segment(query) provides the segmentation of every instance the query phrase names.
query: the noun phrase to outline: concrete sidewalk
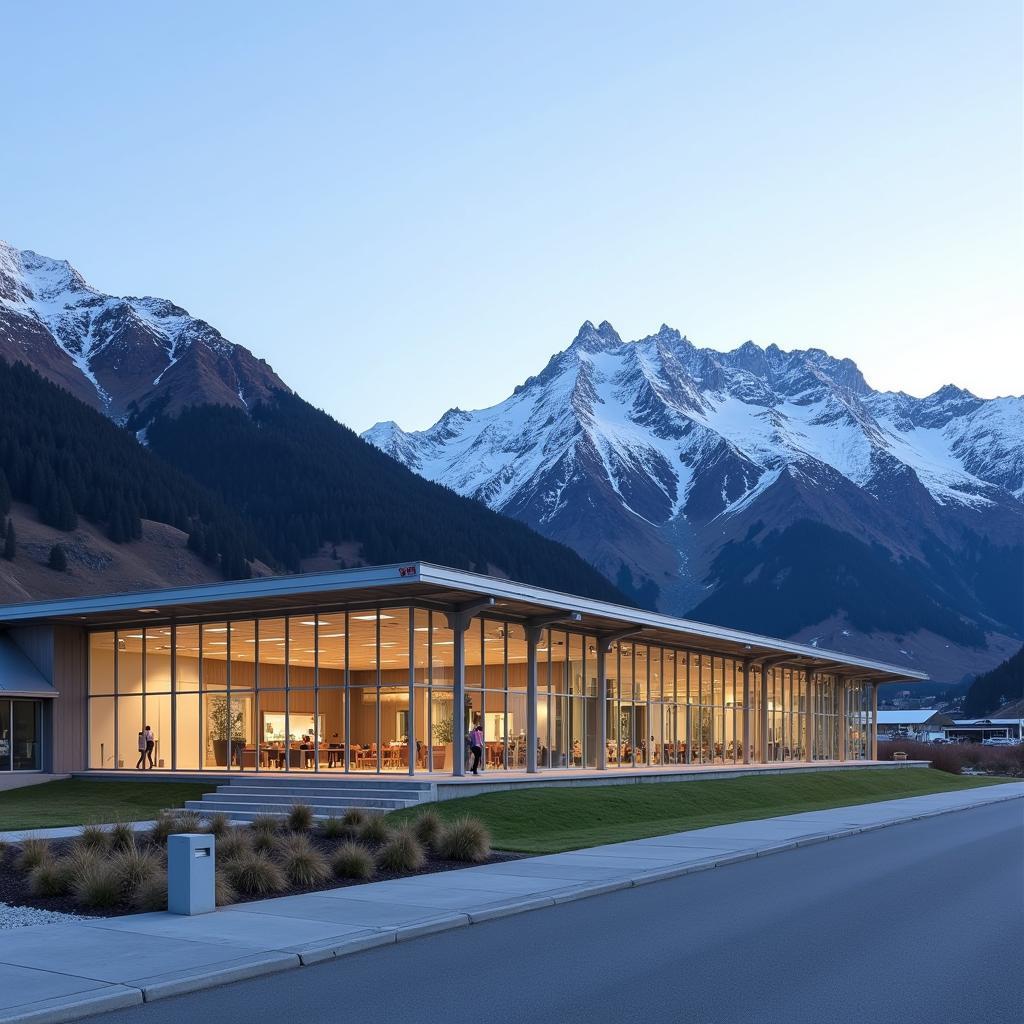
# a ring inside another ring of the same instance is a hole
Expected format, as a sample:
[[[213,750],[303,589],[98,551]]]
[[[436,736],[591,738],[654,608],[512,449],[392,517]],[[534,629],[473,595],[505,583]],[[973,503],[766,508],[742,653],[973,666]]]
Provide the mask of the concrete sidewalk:
[[[0,936],[0,1021],[61,1021],[334,958],[368,948],[642,884],[925,817],[1024,797],[1023,782],[739,823],[559,854],[232,906],[206,916],[187,918],[158,913],[22,929]]]

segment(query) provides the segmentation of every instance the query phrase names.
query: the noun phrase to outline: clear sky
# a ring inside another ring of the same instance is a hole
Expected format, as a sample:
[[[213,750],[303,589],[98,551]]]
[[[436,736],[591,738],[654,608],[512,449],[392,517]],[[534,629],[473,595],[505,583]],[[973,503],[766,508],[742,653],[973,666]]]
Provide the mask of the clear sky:
[[[644,336],[666,322],[702,345],[729,349],[745,341],[824,349],[856,360],[873,386],[924,395],[951,381],[985,396],[1022,392],[1022,17],[1020,0],[715,0],[686,2],[432,3],[47,2],[8,0],[2,20],[4,96],[0,150],[0,238],[73,263],[103,291],[169,297],[270,361],[289,385],[358,430],[389,417],[408,427],[425,427],[450,406],[477,407],[499,401],[572,338],[581,321],[609,319],[626,339]]]

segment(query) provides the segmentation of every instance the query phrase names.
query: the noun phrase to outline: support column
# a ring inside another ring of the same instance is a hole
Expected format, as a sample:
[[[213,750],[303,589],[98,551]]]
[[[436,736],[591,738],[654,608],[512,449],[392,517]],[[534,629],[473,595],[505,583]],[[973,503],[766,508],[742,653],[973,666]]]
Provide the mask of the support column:
[[[454,667],[453,692],[453,720],[452,737],[453,759],[453,776],[465,776],[466,731],[465,708],[465,633],[474,617],[483,611],[494,606],[495,602],[493,598],[487,598],[469,605],[464,605],[445,613],[447,625],[453,634]]]
[[[454,651],[453,709],[452,743],[453,755],[453,775],[457,777],[465,776],[466,729],[465,712],[465,627],[453,629]]]
[[[417,757],[416,744],[415,687],[415,610],[410,608],[408,612],[408,642],[409,678],[408,682],[409,692],[409,707],[407,715],[407,728],[408,770],[410,775],[415,774]]]
[[[768,762],[768,674],[770,670],[770,666],[766,664],[761,666],[760,697],[759,720],[758,724],[760,744],[760,756],[762,762]]]
[[[599,640],[597,646],[597,697],[598,701],[597,744],[597,756],[596,760],[597,768],[601,770],[607,770],[607,687],[606,664],[606,652],[604,643]]]
[[[813,762],[815,738],[814,733],[815,726],[813,712],[812,714],[814,688],[817,682],[817,673],[807,672],[807,690],[804,710],[806,741],[806,758],[807,762]]]
[[[751,764],[751,696],[750,661],[743,661],[743,729],[742,733],[743,753],[743,764]]]
[[[878,761],[878,734],[877,730],[878,714],[878,684],[872,681],[871,686],[870,730],[869,737],[869,755],[872,760]]]
[[[849,736],[847,698],[847,680],[844,676],[838,683],[839,689],[839,747],[839,760],[845,762],[848,758],[848,740]]]
[[[527,736],[526,767],[527,773],[537,773],[538,769],[537,759],[538,737],[536,650],[541,629],[528,627],[526,631],[527,647]]]

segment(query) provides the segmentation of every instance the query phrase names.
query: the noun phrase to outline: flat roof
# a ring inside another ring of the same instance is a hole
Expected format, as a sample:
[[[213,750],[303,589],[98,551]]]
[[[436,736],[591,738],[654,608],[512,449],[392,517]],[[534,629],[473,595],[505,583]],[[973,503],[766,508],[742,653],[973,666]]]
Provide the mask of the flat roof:
[[[259,577],[238,581],[0,606],[0,627],[34,623],[62,623],[93,627],[253,615],[285,614],[332,606],[340,608],[406,601],[447,610],[492,598],[495,613],[514,619],[543,618],[597,634],[628,633],[634,639],[745,659],[771,659],[807,669],[853,675],[878,682],[927,680],[926,674],[897,666],[754,634],[559,592],[501,578],[419,562],[292,575]]]

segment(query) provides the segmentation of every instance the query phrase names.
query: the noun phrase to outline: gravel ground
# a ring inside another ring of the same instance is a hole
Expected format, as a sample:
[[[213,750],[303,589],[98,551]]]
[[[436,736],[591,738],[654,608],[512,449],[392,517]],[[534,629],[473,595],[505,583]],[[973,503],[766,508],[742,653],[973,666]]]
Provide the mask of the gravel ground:
[[[85,919],[84,915],[71,914],[21,906],[13,906],[0,901],[0,930],[43,925],[69,923]]]

